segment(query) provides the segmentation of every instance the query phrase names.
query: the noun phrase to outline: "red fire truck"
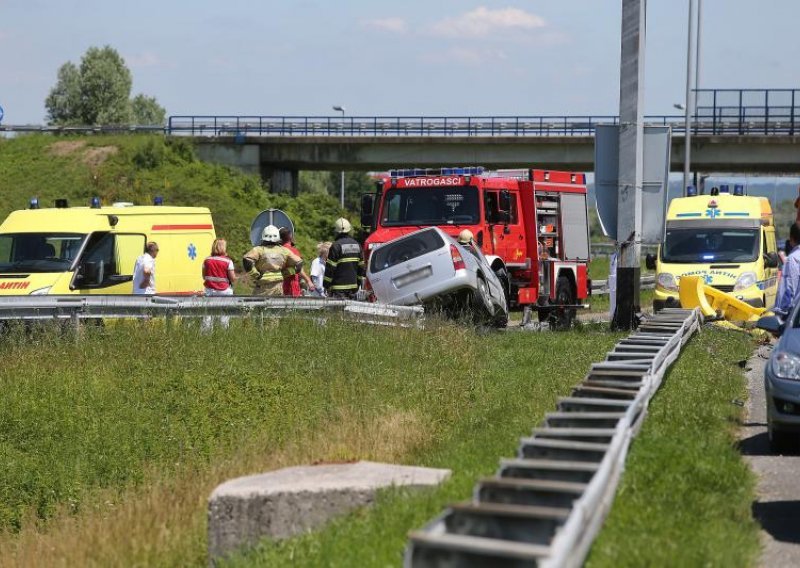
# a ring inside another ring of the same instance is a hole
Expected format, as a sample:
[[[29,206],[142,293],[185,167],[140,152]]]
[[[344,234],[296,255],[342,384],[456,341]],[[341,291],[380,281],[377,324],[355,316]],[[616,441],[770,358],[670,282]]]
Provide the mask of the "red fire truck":
[[[589,245],[585,175],[580,173],[529,169],[490,172],[478,167],[460,168],[392,170],[387,177],[378,183],[376,193],[362,195],[361,222],[368,235],[365,241],[365,257],[377,245],[426,226],[436,225],[455,238],[463,229],[469,229],[506,288],[509,305],[524,308],[524,323],[529,320],[532,311],[537,311],[540,321],[549,320],[554,327],[570,326],[577,308],[582,305],[591,290],[587,275]]]

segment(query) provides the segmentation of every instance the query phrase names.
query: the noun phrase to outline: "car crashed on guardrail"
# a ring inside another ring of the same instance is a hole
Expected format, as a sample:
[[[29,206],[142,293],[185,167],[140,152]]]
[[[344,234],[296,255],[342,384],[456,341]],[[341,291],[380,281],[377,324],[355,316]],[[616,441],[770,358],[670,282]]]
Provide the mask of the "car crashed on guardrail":
[[[498,327],[506,327],[508,320],[507,291],[503,283],[493,272],[489,263],[478,247],[471,244],[462,245],[437,227],[430,227],[403,236],[380,245],[371,251],[367,269],[367,276],[377,301],[397,305],[425,304],[439,307],[447,314],[453,316],[468,314],[479,323],[489,323]]]

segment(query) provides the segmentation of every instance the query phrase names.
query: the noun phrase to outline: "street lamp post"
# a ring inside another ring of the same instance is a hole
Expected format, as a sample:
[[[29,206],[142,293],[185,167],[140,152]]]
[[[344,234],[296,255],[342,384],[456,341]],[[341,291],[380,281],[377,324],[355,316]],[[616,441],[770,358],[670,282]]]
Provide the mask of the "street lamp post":
[[[689,0],[687,36],[687,57],[686,80],[684,111],[684,121],[685,133],[684,140],[685,144],[684,153],[684,170],[682,194],[686,195],[687,188],[689,183],[691,165],[691,114],[693,106],[691,97],[692,91],[692,62],[693,42],[694,0]]]
[[[342,209],[344,209],[344,200],[345,178],[345,173],[342,169],[341,173],[340,184],[340,204]],[[344,124],[345,111],[345,107],[340,105],[335,105],[331,108],[334,110],[342,113],[342,119]]]

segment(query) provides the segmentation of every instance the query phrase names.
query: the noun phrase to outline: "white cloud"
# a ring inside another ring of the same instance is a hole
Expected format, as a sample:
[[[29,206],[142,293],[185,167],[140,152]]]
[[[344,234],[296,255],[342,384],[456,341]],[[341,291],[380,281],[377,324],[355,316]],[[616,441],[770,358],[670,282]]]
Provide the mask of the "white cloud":
[[[450,64],[455,63],[470,66],[478,66],[493,62],[502,61],[508,59],[506,52],[500,49],[487,49],[485,46],[481,48],[461,47],[454,47],[441,52],[433,53],[429,53],[422,58],[429,63],[440,63]]]
[[[404,33],[407,29],[407,24],[405,20],[399,17],[390,17],[386,18],[363,20],[360,25],[365,28],[396,33]]]
[[[436,35],[448,37],[468,36],[475,37],[485,37],[493,33],[500,33],[515,30],[531,30],[545,27],[545,20],[539,16],[517,8],[491,9],[481,6],[473,10],[452,18],[446,18],[435,23],[431,26],[430,31]]]
[[[145,53],[129,55],[125,58],[128,65],[133,68],[141,68],[162,66],[162,62],[158,55],[152,52],[143,52]]]

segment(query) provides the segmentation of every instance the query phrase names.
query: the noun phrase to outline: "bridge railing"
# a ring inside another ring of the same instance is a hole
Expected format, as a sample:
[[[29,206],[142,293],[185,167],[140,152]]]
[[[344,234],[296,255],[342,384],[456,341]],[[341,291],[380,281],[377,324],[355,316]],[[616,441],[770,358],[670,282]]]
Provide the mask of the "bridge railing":
[[[212,136],[351,136],[434,136],[438,137],[463,136],[592,136],[598,124],[617,124],[617,116],[447,116],[435,117],[395,116],[354,116],[350,117],[332,116],[176,116],[169,117],[167,131],[173,135]],[[671,117],[659,117],[661,124]]]

